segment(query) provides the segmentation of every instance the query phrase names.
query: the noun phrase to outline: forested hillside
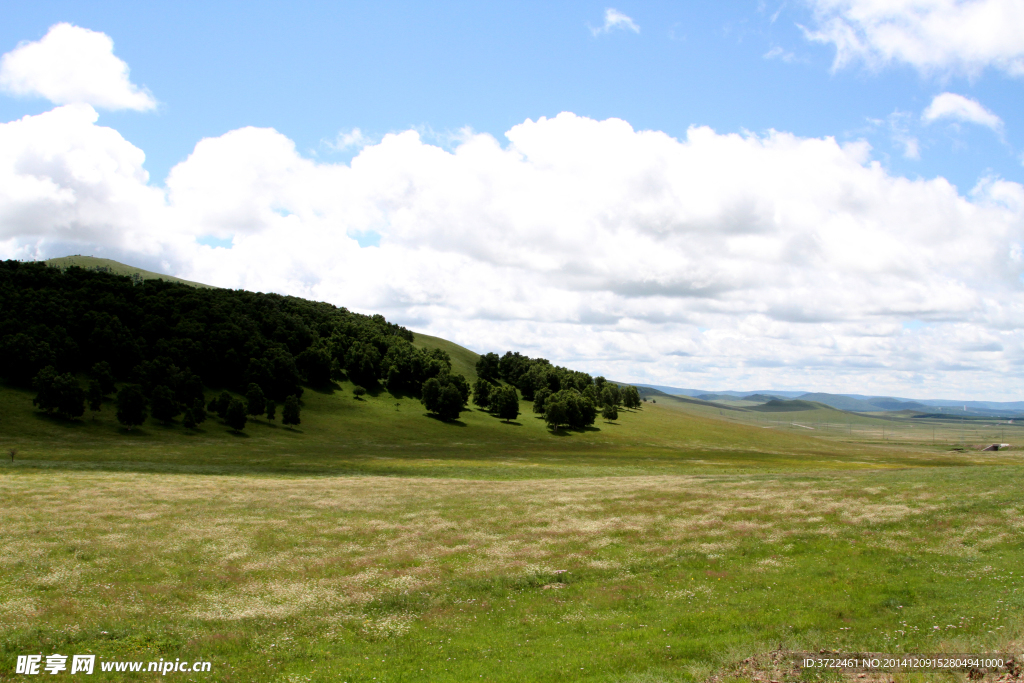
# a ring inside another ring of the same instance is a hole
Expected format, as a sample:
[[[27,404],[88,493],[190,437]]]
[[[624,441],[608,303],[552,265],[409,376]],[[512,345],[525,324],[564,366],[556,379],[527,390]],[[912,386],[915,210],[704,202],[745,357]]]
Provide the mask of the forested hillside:
[[[167,421],[184,412],[186,424],[204,419],[205,389],[236,392],[247,397],[246,413],[256,416],[265,410],[264,400],[294,402],[303,395],[303,386],[326,387],[339,380],[351,381],[359,391],[382,388],[394,395],[420,398],[428,411],[444,419],[455,419],[470,401],[470,384],[463,375],[452,371],[452,358],[443,350],[413,346],[413,333],[378,316],[360,315],[332,305],[287,296],[191,286],[181,282],[127,277],[78,267],[54,268],[41,263],[0,262],[0,377],[13,385],[37,390],[37,407],[71,418],[83,415],[85,398],[97,405],[119,385],[119,420],[126,401],[149,405],[154,416]],[[519,392],[552,427],[582,428],[593,423],[599,411],[608,419],[617,419],[617,406],[637,407],[641,401],[634,387],[623,389],[600,378],[508,351],[503,357],[491,352],[479,358],[473,402],[507,420],[519,415]],[[207,406],[225,418],[233,398],[224,393]],[[79,385],[77,375],[90,377],[88,395]]]
[[[322,386],[343,375],[366,387],[385,377],[389,387],[417,392],[425,379],[448,372],[450,361],[443,352],[414,349],[410,330],[387,322],[382,316],[364,316],[328,304],[277,295],[217,289],[205,289],[159,280],[144,281],[72,267],[62,271],[42,264],[5,261],[0,266],[0,375],[14,385],[29,387],[42,369],[52,366],[56,373],[89,373],[108,384],[114,381],[138,384],[148,398],[158,386],[170,388],[183,405],[191,405],[206,387],[244,392],[250,384],[257,383],[269,398],[279,400],[303,394],[301,385]]]

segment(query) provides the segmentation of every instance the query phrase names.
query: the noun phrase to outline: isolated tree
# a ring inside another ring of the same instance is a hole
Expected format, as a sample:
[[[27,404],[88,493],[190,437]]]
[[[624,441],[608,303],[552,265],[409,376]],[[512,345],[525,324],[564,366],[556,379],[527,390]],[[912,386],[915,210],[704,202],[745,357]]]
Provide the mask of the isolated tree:
[[[247,420],[245,405],[239,400],[233,398],[229,404],[225,420],[229,427],[233,430],[239,433],[245,427]]]
[[[367,393],[365,387],[357,386],[353,389],[353,393],[356,398],[363,401],[362,397]]]
[[[493,388],[490,382],[485,379],[481,378],[473,385],[473,403],[486,410],[489,406]]]
[[[200,396],[195,399],[191,409],[193,419],[197,425],[203,423],[206,419],[207,415],[204,406],[204,398]]]
[[[103,394],[101,382],[96,379],[91,379],[89,382],[87,392],[87,399],[90,411],[100,411],[102,406]]]
[[[618,416],[618,412],[616,406],[613,404],[606,404],[602,411],[602,416],[605,420],[610,421],[617,420]]]
[[[286,425],[297,425],[301,423],[300,414],[300,408],[297,396],[292,395],[287,397],[284,403],[282,411],[282,423]]]
[[[171,422],[181,411],[173,390],[169,387],[162,385],[155,387],[152,393],[150,401],[150,409],[152,417],[167,424]]]
[[[248,415],[262,416],[266,409],[266,399],[264,393],[259,385],[255,383],[249,383],[246,394],[246,409]]]
[[[182,423],[185,428],[190,429],[194,429],[197,427],[197,423],[194,417],[193,410],[190,408],[186,408],[184,411],[183,419]]]
[[[507,422],[519,416],[519,400],[515,387],[509,385],[505,385],[496,389],[491,398],[491,409],[499,418],[503,419]]]
[[[146,409],[146,399],[139,385],[126,385],[118,392],[116,401],[117,405],[116,419],[130,431],[135,426],[143,424],[147,416]]]
[[[276,419],[276,411],[277,405],[275,401],[269,398],[266,403],[266,416],[268,420],[273,421]]]

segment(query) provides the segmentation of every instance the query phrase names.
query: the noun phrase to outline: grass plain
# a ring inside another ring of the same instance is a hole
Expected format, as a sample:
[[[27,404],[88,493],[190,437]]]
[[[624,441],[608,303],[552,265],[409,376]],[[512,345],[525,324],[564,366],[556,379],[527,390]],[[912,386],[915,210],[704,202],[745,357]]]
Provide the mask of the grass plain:
[[[837,649],[882,652],[1021,651],[1024,646],[1024,516],[1022,450],[959,452],[959,425],[942,423],[936,436],[917,423],[823,409],[781,413],[730,410],[663,399],[587,431],[551,434],[529,409],[510,425],[474,409],[450,425],[425,417],[419,402],[381,392],[358,400],[344,383],[329,392],[306,391],[302,424],[293,429],[255,419],[237,436],[212,416],[197,432],[151,422],[128,434],[113,422],[112,405],[71,425],[34,413],[29,392],[0,389],[0,455],[18,451],[0,469],[0,680],[25,680],[12,672],[17,654],[94,653],[101,660],[209,660],[211,673],[167,675],[181,681],[659,681],[752,680],[733,668],[738,661],[773,650]],[[95,680],[152,680],[158,675],[95,672]],[[897,680],[958,680],[954,675],[898,675]],[[975,434],[979,439],[1019,427],[993,424]]]

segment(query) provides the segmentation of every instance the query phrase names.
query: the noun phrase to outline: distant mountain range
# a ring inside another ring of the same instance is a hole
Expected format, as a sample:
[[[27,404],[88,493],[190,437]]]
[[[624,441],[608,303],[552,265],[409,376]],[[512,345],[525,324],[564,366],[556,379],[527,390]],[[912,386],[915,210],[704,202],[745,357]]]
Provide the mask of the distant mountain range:
[[[963,414],[978,416],[995,416],[1018,417],[1024,415],[1024,401],[1008,402],[980,401],[957,401],[941,399],[915,399],[855,394],[834,394],[818,392],[765,390],[745,391],[713,391],[657,385],[642,384],[637,386],[648,387],[670,395],[685,396],[711,402],[745,400],[762,403],[777,399],[794,399],[821,403],[837,409],[853,412],[875,412],[910,411],[922,413]]]

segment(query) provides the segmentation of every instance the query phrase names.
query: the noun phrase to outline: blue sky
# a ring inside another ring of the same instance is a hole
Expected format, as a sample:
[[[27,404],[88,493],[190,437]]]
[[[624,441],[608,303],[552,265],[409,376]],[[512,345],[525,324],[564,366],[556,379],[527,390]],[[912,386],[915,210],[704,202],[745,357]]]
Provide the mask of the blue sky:
[[[800,2],[682,3],[5,3],[0,44],[0,258],[40,258],[81,252],[106,256],[218,285],[295,294],[372,312],[482,351],[512,348],[622,380],[714,388],[802,389],[928,397],[1018,398],[1024,371],[1024,143],[1019,114],[1024,104],[1024,9],[1015,0],[805,0]]]
[[[935,95],[948,90],[973,98],[1010,123],[1024,107],[1021,82],[989,69],[975,77],[943,74],[929,77],[904,64],[872,71],[860,65],[833,72],[834,46],[809,42],[800,27],[813,24],[811,8],[796,2],[652,3],[617,5],[641,30],[617,29],[595,36],[589,28],[604,26],[605,3],[391,3],[119,3],[9,3],[0,30],[0,49],[10,50],[21,41],[39,39],[60,20],[103,32],[115,39],[117,54],[130,65],[133,81],[149,88],[161,104],[156,114],[106,113],[102,119],[147,153],[147,167],[157,181],[190,153],[197,140],[248,125],[274,127],[308,153],[331,154],[323,142],[355,127],[374,137],[411,127],[443,133],[469,128],[500,137],[514,124],[567,111],[597,119],[619,117],[640,129],[656,129],[681,137],[690,125],[707,125],[719,132],[782,130],[802,136],[870,140],[880,161],[908,176],[944,176],[965,190],[988,172],[1021,181],[1024,140],[1019,126],[1007,125],[1005,140],[979,126],[922,125],[918,117]],[[908,115],[909,133],[921,139],[921,159],[904,159],[902,145],[894,141],[889,119],[897,111]],[[1,98],[0,115],[4,120],[49,109],[47,101]],[[774,48],[781,57],[765,58]]]

